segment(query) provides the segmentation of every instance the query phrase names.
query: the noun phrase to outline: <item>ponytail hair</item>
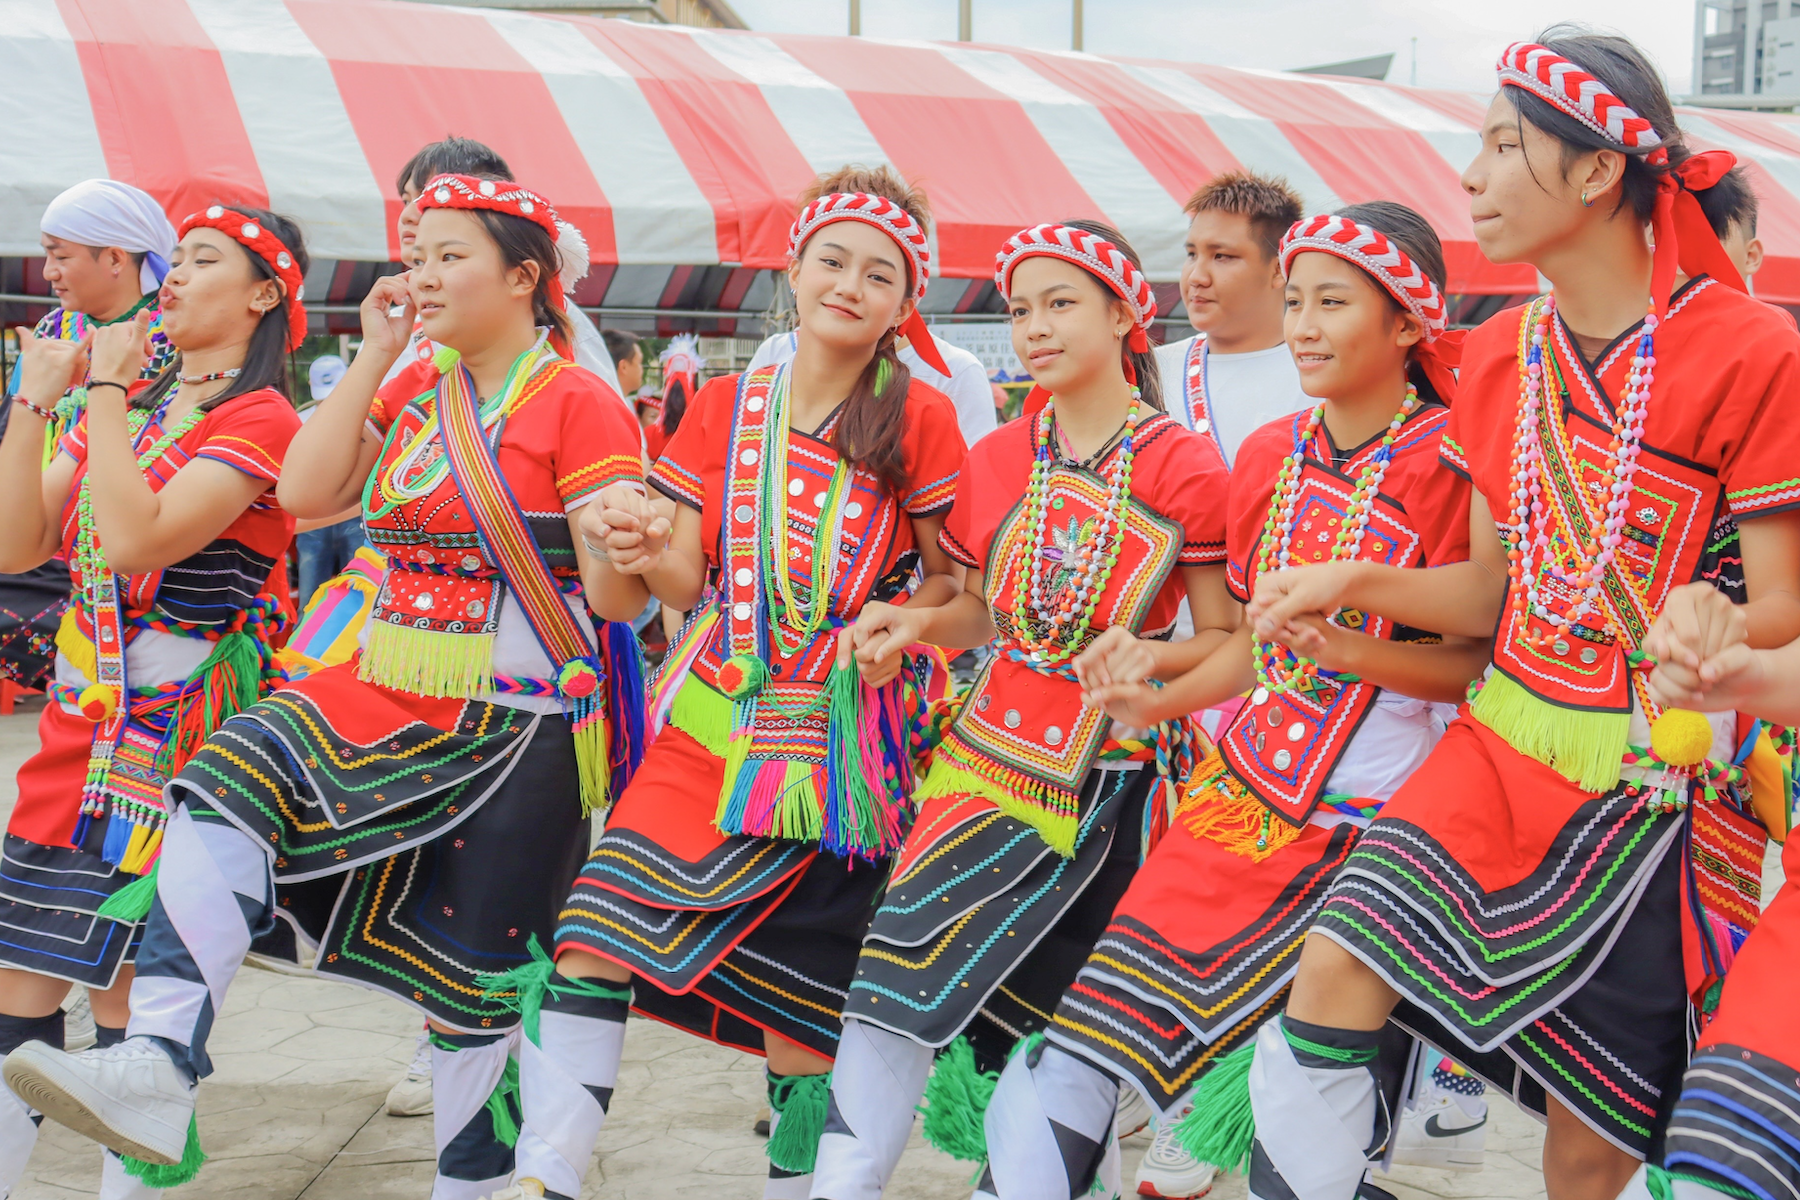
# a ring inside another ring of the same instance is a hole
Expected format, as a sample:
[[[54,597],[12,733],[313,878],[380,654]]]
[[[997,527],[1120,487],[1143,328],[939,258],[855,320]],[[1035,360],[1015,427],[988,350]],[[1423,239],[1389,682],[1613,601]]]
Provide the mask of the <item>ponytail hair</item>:
[[[1694,154],[1676,120],[1672,103],[1654,66],[1638,47],[1624,37],[1596,33],[1574,23],[1559,23],[1542,32],[1537,42],[1589,72],[1653,127],[1667,151],[1667,162],[1653,166],[1648,160],[1652,147],[1627,151],[1524,88],[1503,86],[1498,91],[1513,105],[1518,117],[1561,143],[1561,166],[1566,173],[1583,153],[1607,148],[1627,155],[1619,196],[1612,211],[1628,206],[1639,220],[1648,224],[1654,209],[1660,180]],[[1720,230],[1740,206],[1749,186],[1742,167],[1738,165],[1712,187],[1692,192],[1712,227]]]
[[[235,397],[264,389],[272,389],[291,401],[293,397],[292,374],[293,361],[288,346],[291,327],[290,306],[298,300],[281,288],[279,302],[263,313],[251,335],[239,374],[218,394],[198,404],[199,411],[209,412]],[[275,236],[286,247],[303,277],[310,268],[310,260],[299,225],[290,218],[261,208],[234,204],[222,206],[240,214]],[[153,411],[180,380],[180,359],[178,355],[148,387],[138,391],[130,406]],[[249,263],[258,279],[277,280],[274,269],[259,255],[233,239],[232,243]]]
[[[1122,364],[1128,379],[1135,379],[1141,403],[1155,411],[1165,411],[1157,362],[1153,347],[1142,352],[1131,350],[1128,339],[1122,347]],[[1094,219],[1069,219],[1059,224],[1085,231],[1112,243],[1140,272],[1143,268],[1140,256],[1119,231],[1108,223]],[[1094,274],[1095,282],[1110,300],[1123,304],[1109,284]]]

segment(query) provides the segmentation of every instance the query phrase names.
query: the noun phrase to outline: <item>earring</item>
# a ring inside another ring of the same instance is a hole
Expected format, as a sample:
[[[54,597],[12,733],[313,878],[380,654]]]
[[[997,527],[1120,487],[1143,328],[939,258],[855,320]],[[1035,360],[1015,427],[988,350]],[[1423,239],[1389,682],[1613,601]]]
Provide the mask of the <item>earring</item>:
[[[1581,202],[1584,207],[1592,207],[1593,202],[1589,192],[1586,188],[1581,193]]]

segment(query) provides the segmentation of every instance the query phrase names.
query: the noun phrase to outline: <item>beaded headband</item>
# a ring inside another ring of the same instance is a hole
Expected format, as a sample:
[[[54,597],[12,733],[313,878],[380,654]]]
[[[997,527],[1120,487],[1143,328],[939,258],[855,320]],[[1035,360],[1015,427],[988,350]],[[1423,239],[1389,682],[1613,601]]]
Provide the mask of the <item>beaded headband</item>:
[[[1500,86],[1512,86],[1527,90],[1623,150],[1649,152],[1649,161],[1659,165],[1668,158],[1661,137],[1652,125],[1619,98],[1604,83],[1572,61],[1539,44],[1522,42],[1508,46],[1497,63]]]
[[[883,196],[861,193],[830,193],[815,199],[802,210],[790,230],[788,249],[790,260],[798,259],[806,243],[819,228],[838,221],[851,220],[871,225],[889,236],[907,258],[912,282],[911,298],[916,304],[926,294],[931,256],[927,232],[902,206]],[[917,308],[898,330],[929,365],[948,377],[950,373]]]
[[[1010,298],[1010,278],[1018,263],[1026,258],[1043,256],[1060,258],[1088,270],[1131,307],[1135,318],[1129,341],[1131,350],[1142,353],[1148,350],[1148,329],[1157,312],[1157,303],[1150,282],[1118,246],[1086,230],[1055,223],[1044,223],[1020,231],[1009,238],[995,258],[995,284],[1003,297]]]
[[[1290,273],[1294,257],[1311,250],[1331,254],[1358,266],[1422,323],[1426,342],[1435,341],[1447,328],[1447,310],[1438,286],[1418,268],[1407,252],[1378,230],[1338,215],[1319,215],[1296,222],[1285,234],[1279,247],[1279,259],[1284,275]]]
[[[261,259],[270,267],[282,287],[288,303],[289,328],[287,348],[290,352],[298,348],[306,336],[307,316],[303,302],[303,276],[289,248],[260,222],[234,209],[220,205],[213,205],[201,212],[190,215],[179,225],[178,240],[197,227],[213,228],[225,233]]]

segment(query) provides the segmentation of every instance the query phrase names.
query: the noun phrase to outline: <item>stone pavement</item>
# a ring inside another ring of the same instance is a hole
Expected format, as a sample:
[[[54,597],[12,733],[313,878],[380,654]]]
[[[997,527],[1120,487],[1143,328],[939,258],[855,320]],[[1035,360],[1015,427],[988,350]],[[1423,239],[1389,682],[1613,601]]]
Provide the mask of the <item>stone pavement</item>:
[[[200,1130],[212,1160],[193,1183],[169,1193],[173,1200],[360,1200],[388,1197],[427,1200],[433,1175],[430,1118],[391,1119],[383,1109],[385,1095],[411,1058],[420,1020],[395,1000],[351,985],[247,969],[237,976],[210,1045],[218,1070],[200,1089]],[[761,1143],[749,1126],[764,1097],[760,1061],[698,1040],[647,1020],[633,1019],[613,1108],[587,1181],[586,1196],[606,1200],[755,1200],[766,1168]],[[1498,1200],[1542,1195],[1540,1127],[1504,1100],[1494,1099],[1486,1168],[1471,1174],[1400,1168],[1384,1183],[1403,1200]],[[48,1121],[14,1200],[75,1200],[97,1192],[100,1158],[94,1145]],[[970,1193],[971,1168],[922,1144],[916,1132],[888,1195],[894,1200],[960,1200]],[[0,820],[11,810],[16,767],[35,749],[35,707],[22,706],[14,716],[0,719]],[[1220,1181],[1212,1195],[1219,1200],[1243,1200],[1246,1182],[1237,1176]],[[1142,1133],[1125,1143],[1128,1173],[1150,1143]]]

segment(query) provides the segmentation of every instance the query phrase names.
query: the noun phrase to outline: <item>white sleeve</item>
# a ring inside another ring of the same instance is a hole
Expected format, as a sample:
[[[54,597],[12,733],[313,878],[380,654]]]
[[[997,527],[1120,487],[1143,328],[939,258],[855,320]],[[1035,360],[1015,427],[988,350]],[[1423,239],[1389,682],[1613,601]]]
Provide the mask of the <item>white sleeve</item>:
[[[956,409],[958,422],[966,444],[970,447],[997,427],[997,417],[992,388],[985,369],[979,360],[971,355],[956,363],[946,390]]]
[[[574,348],[576,363],[599,375],[617,394],[621,390],[615,367],[604,340],[590,318],[577,306],[571,303],[566,310],[574,331]],[[629,407],[632,403],[632,399],[623,397]]]
[[[767,366],[785,361],[793,356],[789,347],[793,335],[784,332],[771,335],[763,341],[756,351],[745,369],[745,373],[752,372]]]
[[[1185,427],[1192,428],[1192,418],[1186,399],[1185,363],[1193,338],[1189,337],[1176,342],[1159,345],[1153,351],[1157,362],[1159,379],[1165,410]]]

